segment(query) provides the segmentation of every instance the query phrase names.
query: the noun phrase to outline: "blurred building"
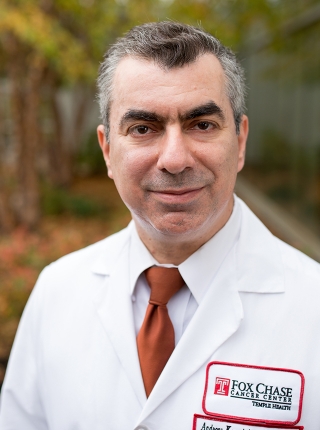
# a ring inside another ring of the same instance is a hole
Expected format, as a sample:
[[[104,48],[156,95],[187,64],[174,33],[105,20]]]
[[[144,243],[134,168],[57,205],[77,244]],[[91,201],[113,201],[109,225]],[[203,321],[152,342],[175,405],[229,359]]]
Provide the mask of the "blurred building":
[[[265,35],[254,39],[247,51],[243,53],[243,63],[247,72],[248,98],[248,113],[250,120],[250,130],[247,154],[247,163],[242,176],[286,212],[310,230],[310,236],[320,244],[320,123],[320,6],[319,3],[283,25],[282,31],[275,37]],[[312,252],[306,252],[316,257]]]

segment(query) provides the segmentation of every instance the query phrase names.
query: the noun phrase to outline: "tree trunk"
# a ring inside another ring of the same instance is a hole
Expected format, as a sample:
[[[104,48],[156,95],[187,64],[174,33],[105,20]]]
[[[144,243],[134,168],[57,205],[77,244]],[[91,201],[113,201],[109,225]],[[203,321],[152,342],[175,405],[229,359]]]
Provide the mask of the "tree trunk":
[[[66,186],[70,185],[72,178],[71,156],[66,144],[63,131],[63,127],[61,115],[61,110],[60,110],[57,98],[57,87],[52,78],[49,82],[49,105],[54,126],[54,136],[47,140],[47,152],[49,164],[49,176],[52,183],[58,186]]]
[[[10,181],[10,170],[7,165],[6,154],[6,146],[7,146],[5,141],[0,141],[0,231],[1,233],[5,232],[6,233],[12,230],[15,224],[15,222],[12,207],[10,206],[9,189],[8,185]],[[4,125],[6,121],[6,116],[5,112],[6,106],[6,99],[4,93],[0,92],[0,98],[4,103],[0,105],[0,139],[4,139],[7,131]]]
[[[19,49],[19,45],[17,41],[13,40],[11,46],[9,69],[9,74],[12,85],[11,103],[15,129],[15,134],[17,149],[17,175],[18,189],[16,201],[16,207],[18,222],[29,229],[33,229],[37,226],[40,216],[40,203],[39,180],[36,161],[38,156],[40,129],[39,124],[39,109],[41,82],[43,76],[44,64],[36,58],[23,58],[23,50]],[[22,62],[18,61],[22,56]]]
[[[2,188],[0,183],[0,231],[6,233],[10,232],[13,228],[15,224],[13,213],[9,204],[9,199],[5,189]]]
[[[23,143],[20,147],[18,158],[19,162],[19,179],[20,191],[23,203],[23,208],[20,216],[23,224],[27,227],[32,229],[36,227],[40,217],[40,202],[39,179],[37,168],[37,159],[39,155],[40,143],[39,110],[41,85],[41,80],[43,72],[43,67],[42,63],[31,65],[27,78],[27,90],[25,103],[26,109],[24,117],[24,122],[25,138]]]
[[[69,185],[73,178],[73,161],[80,149],[88,107],[88,102],[92,100],[94,93],[91,88],[87,88],[83,86],[74,90],[73,96],[75,101],[73,108],[73,119],[68,125],[69,133],[65,133],[63,125],[63,106],[59,105],[57,97],[57,86],[52,77],[49,82],[49,104],[54,126],[54,135],[47,144],[47,149],[49,164],[50,179],[56,185],[60,186]]]
[[[94,96],[94,92],[91,87],[87,88],[83,85],[78,91],[78,104],[75,115],[73,138],[74,142],[73,147],[78,149],[82,139],[81,139],[84,130],[85,118],[88,112],[88,102],[91,101]]]

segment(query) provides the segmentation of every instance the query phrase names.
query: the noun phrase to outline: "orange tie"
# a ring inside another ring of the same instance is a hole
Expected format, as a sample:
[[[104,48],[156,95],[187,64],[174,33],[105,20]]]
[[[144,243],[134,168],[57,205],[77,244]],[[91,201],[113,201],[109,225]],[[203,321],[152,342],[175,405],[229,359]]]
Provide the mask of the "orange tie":
[[[174,329],[168,313],[167,304],[170,299],[185,283],[177,268],[168,268],[155,266],[145,270],[145,275],[151,290],[149,302],[143,323],[137,337],[137,344],[141,370],[147,397],[149,396],[153,388],[175,347],[175,338]]]

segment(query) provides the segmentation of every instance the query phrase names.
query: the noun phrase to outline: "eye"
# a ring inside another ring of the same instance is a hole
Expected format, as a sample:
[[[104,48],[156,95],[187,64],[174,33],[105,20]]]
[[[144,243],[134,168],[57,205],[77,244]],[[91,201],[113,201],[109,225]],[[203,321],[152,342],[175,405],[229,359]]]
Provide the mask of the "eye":
[[[192,128],[197,129],[204,131],[210,130],[214,128],[216,126],[210,122],[204,121],[200,121],[202,122],[199,122]]]
[[[140,135],[144,135],[150,133],[152,131],[149,126],[143,125],[139,125],[137,126],[131,127],[129,131],[131,134]]]

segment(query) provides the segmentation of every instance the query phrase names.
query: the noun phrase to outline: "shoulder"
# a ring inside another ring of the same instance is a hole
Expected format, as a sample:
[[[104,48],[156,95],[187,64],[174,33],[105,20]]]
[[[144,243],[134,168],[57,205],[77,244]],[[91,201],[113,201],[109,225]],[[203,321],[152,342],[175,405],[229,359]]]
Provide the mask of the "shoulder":
[[[320,264],[310,258],[301,252],[277,238],[270,232],[242,201],[238,199],[241,206],[242,212],[241,230],[237,247],[238,254],[239,270],[241,274],[241,287],[243,291],[275,292],[290,291],[303,292],[308,288],[312,288],[317,296],[320,294]],[[258,285],[253,287],[253,281]]]
[[[282,262],[288,279],[289,276],[292,281],[296,280],[302,281],[304,286],[309,285],[314,285],[320,290],[320,264],[303,253],[277,238],[275,236],[274,238],[280,250],[282,258]]]
[[[130,237],[130,223],[128,227],[94,244],[64,256],[46,267],[42,272],[39,277],[37,284],[53,284],[57,290],[60,286],[69,287],[75,284],[82,285],[85,283],[89,283],[100,277],[104,277],[100,275],[108,275],[115,263],[121,256],[123,250],[126,246]]]
[[[78,265],[85,262],[85,265],[94,264],[99,257],[104,256],[106,261],[111,258],[114,258],[120,252],[122,248],[127,242],[130,236],[130,225],[128,227],[100,241],[62,257],[52,264],[53,266],[74,265]]]

